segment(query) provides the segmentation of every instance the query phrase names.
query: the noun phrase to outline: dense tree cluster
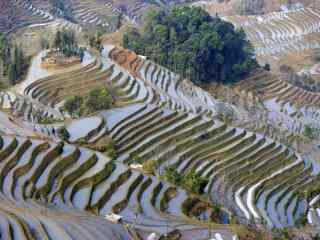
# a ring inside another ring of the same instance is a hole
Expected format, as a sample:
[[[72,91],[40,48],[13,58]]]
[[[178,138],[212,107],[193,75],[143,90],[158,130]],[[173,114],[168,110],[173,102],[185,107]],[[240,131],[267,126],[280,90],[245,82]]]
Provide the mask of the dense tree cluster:
[[[9,80],[12,85],[17,83],[22,77],[26,72],[28,67],[28,60],[24,55],[22,49],[17,46],[12,46],[12,45],[5,35],[4,35],[0,33],[0,63],[2,66],[3,71],[4,72],[0,73],[8,77]]]
[[[84,53],[84,49],[78,46],[78,45],[75,34],[73,31],[66,30],[60,31],[58,30],[55,36],[53,44],[53,47],[57,49],[63,53],[64,55],[68,57],[73,56],[80,56],[81,60],[83,57]]]
[[[128,48],[142,55],[145,55],[154,61],[180,74],[185,78],[189,78],[194,81],[199,82],[209,82],[213,81],[226,82],[237,80],[250,72],[253,68],[257,67],[257,63],[254,57],[254,51],[242,29],[236,30],[232,24],[222,20],[218,16],[212,17],[205,11],[198,7],[175,7],[169,11],[150,11],[146,18],[146,25],[141,33],[135,30],[130,31],[124,35],[123,42],[124,47]]]

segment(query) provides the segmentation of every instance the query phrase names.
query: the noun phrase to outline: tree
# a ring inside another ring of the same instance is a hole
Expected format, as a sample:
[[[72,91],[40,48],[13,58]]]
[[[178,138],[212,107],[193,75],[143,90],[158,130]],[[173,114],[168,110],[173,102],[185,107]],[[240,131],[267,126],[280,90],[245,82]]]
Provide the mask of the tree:
[[[83,99],[81,97],[77,96],[72,96],[68,98],[67,98],[64,104],[63,109],[63,110],[67,112],[73,117],[79,117],[81,112],[80,113],[81,106],[83,102]]]
[[[14,85],[16,83],[17,77],[16,65],[13,63],[14,64],[10,64],[8,70],[8,78],[11,85]]]
[[[143,31],[132,30],[125,34],[123,38],[123,45],[139,54],[148,56],[152,60],[172,70],[177,72],[185,78],[189,78],[195,82],[200,82],[207,83],[212,81],[225,82],[235,81],[245,76],[254,68],[258,66],[251,43],[246,38],[245,32],[241,29],[236,30],[232,24],[224,21],[217,16],[212,18],[206,11],[198,7],[184,7],[175,7],[168,11],[150,11],[146,18],[146,23]]]
[[[57,48],[58,49],[62,47],[62,38],[60,30],[58,30],[55,36],[54,41],[54,48]]]
[[[110,94],[105,88],[101,88],[101,89],[98,88],[91,91],[90,92],[85,104],[89,112],[94,112],[109,109],[111,106],[113,102],[112,96]]]
[[[89,37],[89,44],[92,48],[96,48],[97,50],[101,51],[103,47],[102,45],[101,36],[102,38],[102,33],[101,31],[97,31],[95,35]]]
[[[62,139],[66,141],[70,138],[70,134],[65,127],[61,127],[58,131],[58,136]]]
[[[7,67],[8,67],[8,78],[10,82],[12,85],[16,84],[19,79],[21,79],[28,67],[27,60],[24,55],[22,50],[19,47],[15,46],[14,48],[14,52],[13,56],[10,62]]]
[[[7,63],[6,61],[10,60],[10,55],[11,57],[10,50],[10,46],[11,48],[10,44],[11,45],[9,41],[4,34],[0,33],[0,58],[3,63]]]
[[[123,15],[124,15],[122,11],[117,15],[116,28],[116,29],[120,29],[121,28],[124,17]]]
[[[42,50],[49,49],[50,47],[49,41],[45,38],[41,38],[40,41],[40,45]]]
[[[269,71],[271,70],[271,65],[269,63],[265,63],[264,68],[263,66],[264,70]]]
[[[79,55],[81,62],[82,62],[85,55],[85,49],[84,48],[80,48],[79,51]]]

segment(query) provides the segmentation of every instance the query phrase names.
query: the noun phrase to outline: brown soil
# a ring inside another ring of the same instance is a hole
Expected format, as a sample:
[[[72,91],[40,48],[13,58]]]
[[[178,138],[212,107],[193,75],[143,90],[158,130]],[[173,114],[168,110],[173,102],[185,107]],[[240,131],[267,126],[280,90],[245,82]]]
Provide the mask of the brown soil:
[[[117,63],[121,66],[128,70],[133,76],[138,77],[138,71],[143,63],[143,59],[141,58],[135,53],[134,52],[127,49],[125,49],[121,47],[118,47],[114,50],[113,50],[110,57]]]

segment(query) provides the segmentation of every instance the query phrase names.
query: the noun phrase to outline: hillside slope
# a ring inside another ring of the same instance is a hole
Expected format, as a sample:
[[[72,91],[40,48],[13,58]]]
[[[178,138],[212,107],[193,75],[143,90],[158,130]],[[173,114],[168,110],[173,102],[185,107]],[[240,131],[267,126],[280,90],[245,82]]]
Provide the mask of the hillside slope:
[[[261,14],[288,9],[293,9],[299,7],[305,7],[312,6],[315,4],[320,4],[315,1],[311,0],[226,0],[222,1],[199,1],[194,4],[200,5],[205,7],[211,14],[218,13],[225,15],[230,15],[239,14],[244,15]]]

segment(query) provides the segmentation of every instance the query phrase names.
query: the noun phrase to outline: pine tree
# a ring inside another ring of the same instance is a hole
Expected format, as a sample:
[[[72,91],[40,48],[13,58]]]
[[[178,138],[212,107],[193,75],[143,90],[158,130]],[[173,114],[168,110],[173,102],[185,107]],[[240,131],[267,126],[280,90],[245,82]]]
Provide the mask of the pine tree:
[[[62,45],[62,39],[61,32],[58,30],[55,37],[54,42],[54,47],[58,49],[60,49]]]
[[[17,76],[16,68],[16,64],[14,63],[13,63],[9,65],[8,72],[8,76],[10,84],[12,85],[16,84]]]

